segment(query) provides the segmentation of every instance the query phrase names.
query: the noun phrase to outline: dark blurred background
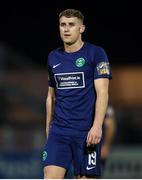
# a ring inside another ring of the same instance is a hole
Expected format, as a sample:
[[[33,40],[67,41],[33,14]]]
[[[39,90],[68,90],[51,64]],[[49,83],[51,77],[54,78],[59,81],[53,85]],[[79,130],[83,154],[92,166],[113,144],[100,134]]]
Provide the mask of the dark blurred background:
[[[41,163],[42,151],[45,139],[45,104],[47,92],[47,57],[49,52],[62,44],[58,32],[58,15],[63,9],[70,8],[75,8],[81,10],[85,16],[86,31],[83,37],[84,40],[102,46],[106,51],[110,60],[113,76],[110,85],[110,100],[115,110],[116,117],[117,131],[108,161],[106,170],[104,176],[106,178],[142,178],[142,129],[142,56],[141,33],[141,22],[140,5],[136,2],[126,2],[116,1],[112,2],[94,1],[88,1],[82,2],[81,0],[71,1],[56,1],[24,2],[9,2],[1,3],[0,8],[0,178],[43,178]]]

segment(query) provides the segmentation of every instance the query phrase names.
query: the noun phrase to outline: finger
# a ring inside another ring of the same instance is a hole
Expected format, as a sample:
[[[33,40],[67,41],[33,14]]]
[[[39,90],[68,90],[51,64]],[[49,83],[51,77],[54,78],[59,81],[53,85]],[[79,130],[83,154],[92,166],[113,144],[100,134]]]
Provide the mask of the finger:
[[[92,141],[92,138],[89,134],[87,141],[87,146],[90,146]]]
[[[87,146],[90,146],[91,144],[91,139],[89,138],[87,142]]]
[[[94,143],[97,144],[100,142],[100,138],[95,138]]]

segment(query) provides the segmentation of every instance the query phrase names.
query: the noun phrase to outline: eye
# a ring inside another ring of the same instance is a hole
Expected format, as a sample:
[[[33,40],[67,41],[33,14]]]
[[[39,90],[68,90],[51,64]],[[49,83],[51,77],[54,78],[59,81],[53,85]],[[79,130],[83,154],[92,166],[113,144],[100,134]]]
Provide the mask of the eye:
[[[71,22],[69,24],[70,28],[71,27],[75,26],[75,23]]]
[[[60,23],[61,28],[62,27],[65,27],[67,25],[64,23]]]

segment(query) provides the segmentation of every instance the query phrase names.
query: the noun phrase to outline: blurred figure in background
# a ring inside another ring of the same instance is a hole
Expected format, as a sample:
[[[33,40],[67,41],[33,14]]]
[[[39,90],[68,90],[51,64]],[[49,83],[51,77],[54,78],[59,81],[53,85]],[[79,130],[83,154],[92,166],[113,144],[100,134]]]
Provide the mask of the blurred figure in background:
[[[101,151],[101,158],[102,172],[104,172],[107,158],[108,158],[111,147],[111,145],[112,145],[116,130],[116,124],[115,111],[112,105],[109,104],[107,110],[104,122],[103,140]]]

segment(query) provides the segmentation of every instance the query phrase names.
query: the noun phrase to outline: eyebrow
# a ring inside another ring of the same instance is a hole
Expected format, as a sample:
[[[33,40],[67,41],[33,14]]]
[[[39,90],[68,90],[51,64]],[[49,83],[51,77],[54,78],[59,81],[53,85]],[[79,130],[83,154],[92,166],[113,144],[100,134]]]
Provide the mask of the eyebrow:
[[[74,22],[60,22],[60,24],[77,24]]]

